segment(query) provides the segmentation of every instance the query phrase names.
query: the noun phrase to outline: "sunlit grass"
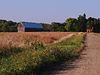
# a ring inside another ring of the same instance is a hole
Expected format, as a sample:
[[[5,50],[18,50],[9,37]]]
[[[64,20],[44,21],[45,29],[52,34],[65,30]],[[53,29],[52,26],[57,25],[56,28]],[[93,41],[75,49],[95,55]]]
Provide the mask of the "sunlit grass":
[[[96,36],[100,36],[100,33],[95,33]]]
[[[74,57],[78,56],[79,54],[79,48],[82,46],[84,39],[83,35],[77,35],[79,36],[74,36],[68,39],[61,42],[57,43],[53,45],[45,46],[41,43],[36,43],[32,45],[34,47],[32,48],[33,47],[22,49],[21,49],[22,51],[16,53],[15,51],[15,54],[10,54],[9,56],[5,57],[0,57],[0,75],[28,75],[32,73],[32,72],[37,70],[44,66],[50,65],[55,63],[55,64],[62,61],[66,61],[70,60]],[[17,50],[21,50],[19,49],[14,49]],[[37,48],[34,48],[35,47]]]

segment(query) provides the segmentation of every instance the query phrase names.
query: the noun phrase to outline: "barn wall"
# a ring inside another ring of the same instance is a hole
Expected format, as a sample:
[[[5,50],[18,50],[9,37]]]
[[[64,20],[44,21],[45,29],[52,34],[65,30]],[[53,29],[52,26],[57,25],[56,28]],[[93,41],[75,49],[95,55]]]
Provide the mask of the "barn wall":
[[[25,32],[25,28],[22,24],[18,24],[17,30],[19,31],[17,32]]]

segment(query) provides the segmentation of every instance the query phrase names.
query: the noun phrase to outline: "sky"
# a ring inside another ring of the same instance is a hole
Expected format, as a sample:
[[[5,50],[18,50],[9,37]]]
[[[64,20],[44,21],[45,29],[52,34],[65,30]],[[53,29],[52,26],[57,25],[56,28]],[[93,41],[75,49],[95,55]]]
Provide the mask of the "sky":
[[[87,14],[87,18],[88,17],[92,16],[90,17],[100,18],[100,0],[0,0],[0,19],[10,20],[18,22],[26,21],[29,22],[49,23],[54,22],[64,22],[67,18],[71,17],[75,18],[85,13]]]

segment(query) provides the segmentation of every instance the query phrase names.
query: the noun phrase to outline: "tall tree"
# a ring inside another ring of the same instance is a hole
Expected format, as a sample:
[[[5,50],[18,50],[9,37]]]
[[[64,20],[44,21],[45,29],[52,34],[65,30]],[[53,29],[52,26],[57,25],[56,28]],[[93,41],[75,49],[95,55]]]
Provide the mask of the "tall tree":
[[[87,23],[87,28],[93,28],[93,32],[97,32],[98,30],[98,24],[99,26],[98,21],[96,18],[89,17]]]
[[[79,29],[78,23],[77,19],[73,18],[68,18],[66,21],[66,26],[65,27],[67,31],[78,31]]]
[[[80,26],[80,30],[81,32],[85,32],[86,30],[86,25],[87,21],[85,13],[83,16],[79,15],[78,19],[78,23]]]

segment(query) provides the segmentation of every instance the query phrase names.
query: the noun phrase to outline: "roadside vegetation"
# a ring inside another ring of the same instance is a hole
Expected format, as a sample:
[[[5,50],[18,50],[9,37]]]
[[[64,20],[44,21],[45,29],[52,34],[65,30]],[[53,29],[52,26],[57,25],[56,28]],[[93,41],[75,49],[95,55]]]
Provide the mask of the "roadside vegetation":
[[[85,34],[81,34],[79,35],[75,35],[68,39],[64,40],[61,42],[45,46],[43,43],[39,42],[31,42],[31,46],[27,48],[15,47],[4,48],[0,49],[0,75],[29,75],[33,73],[37,72],[44,67],[49,65],[49,66],[53,64],[55,64],[59,62],[72,60],[75,57],[79,56],[80,51],[83,46]]]
[[[100,33],[95,33],[96,36],[100,36]]]

